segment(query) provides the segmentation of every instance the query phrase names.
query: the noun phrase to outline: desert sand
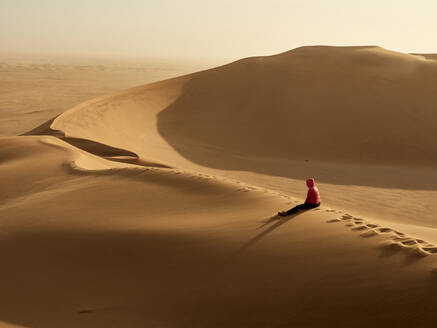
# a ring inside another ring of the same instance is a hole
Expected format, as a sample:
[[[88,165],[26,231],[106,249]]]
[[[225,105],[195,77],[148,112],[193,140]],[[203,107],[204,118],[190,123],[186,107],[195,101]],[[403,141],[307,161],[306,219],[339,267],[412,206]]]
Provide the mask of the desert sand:
[[[30,124],[20,107],[22,126],[4,124],[0,146],[0,232],[2,269],[0,273],[0,327],[429,327],[433,327],[437,318],[437,228],[435,199],[437,192],[435,121],[437,65],[433,55],[403,54],[376,47],[318,47],[302,47],[273,56],[247,58],[229,64],[104,95],[95,88],[99,96],[57,113],[25,131],[17,131]],[[276,217],[276,212],[303,202],[306,177],[315,177],[322,199],[322,207],[284,218]],[[75,99],[88,96],[79,92]]]
[[[148,58],[137,60],[127,57],[119,57],[89,56],[43,55],[15,53],[0,53],[0,72],[1,76],[0,85],[0,136],[18,135],[26,132],[82,102],[92,98],[124,89],[211,67],[212,63],[204,60],[195,61],[168,59]]]

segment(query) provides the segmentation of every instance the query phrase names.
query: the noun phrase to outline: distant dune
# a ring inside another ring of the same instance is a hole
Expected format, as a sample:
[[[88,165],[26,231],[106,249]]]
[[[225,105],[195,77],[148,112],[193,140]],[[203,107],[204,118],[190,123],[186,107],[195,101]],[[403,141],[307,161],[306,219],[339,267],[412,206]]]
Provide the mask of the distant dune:
[[[437,63],[430,55],[401,54],[377,47],[316,47],[302,47],[274,56],[246,58],[227,65],[142,86],[88,100],[20,136],[0,137],[0,265],[0,327],[187,327],[432,327],[436,321],[437,265],[437,203],[436,145]],[[282,219],[276,211],[301,203],[306,193],[304,178],[315,177],[322,196],[322,207]]]
[[[166,61],[155,59],[139,59],[135,61],[119,58],[93,58],[71,57],[59,55],[37,55],[7,54],[0,52],[0,123],[0,136],[7,136],[21,134],[43,123],[49,119],[88,99],[143,84],[200,70],[211,65],[204,62],[199,63],[191,61]]]
[[[376,163],[435,166],[437,162],[435,107],[437,103],[437,94],[433,86],[437,84],[437,62],[421,56],[397,53],[377,47],[320,47],[299,48],[275,56],[247,58],[221,67],[135,89],[72,109],[56,119],[52,127],[73,135],[85,135],[102,140],[122,135],[124,142],[117,138],[125,148],[141,150],[150,125],[159,112],[157,123],[159,134],[184,157],[199,164],[210,164],[190,154],[191,148],[207,146],[229,153],[272,158]],[[185,144],[190,144],[190,150],[183,151]],[[124,131],[129,123],[129,135]]]
[[[421,56],[425,58],[426,59],[433,60],[437,60],[437,54],[420,54],[412,53],[412,55],[419,56]]]

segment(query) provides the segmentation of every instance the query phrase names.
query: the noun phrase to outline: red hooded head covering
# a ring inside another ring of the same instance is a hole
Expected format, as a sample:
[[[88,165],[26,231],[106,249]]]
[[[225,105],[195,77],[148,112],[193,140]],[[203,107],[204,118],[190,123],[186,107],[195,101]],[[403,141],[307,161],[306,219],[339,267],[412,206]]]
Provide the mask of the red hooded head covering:
[[[306,180],[306,183],[309,189],[308,190],[307,197],[305,201],[305,203],[313,204],[317,204],[320,203],[320,197],[318,189],[315,185],[315,182],[313,178],[310,178]]]

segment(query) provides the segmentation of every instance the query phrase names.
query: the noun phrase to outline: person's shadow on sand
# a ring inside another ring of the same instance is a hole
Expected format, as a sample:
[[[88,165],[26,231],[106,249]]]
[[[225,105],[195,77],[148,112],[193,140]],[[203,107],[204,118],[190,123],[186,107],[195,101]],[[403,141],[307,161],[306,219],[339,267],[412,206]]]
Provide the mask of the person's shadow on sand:
[[[237,255],[243,252],[263,238],[268,234],[278,228],[282,225],[295,218],[299,215],[304,213],[311,209],[296,209],[293,213],[284,217],[278,214],[270,217],[259,226],[258,229],[262,228],[276,221],[278,221],[273,224],[255,236],[242,246],[238,250],[235,255]]]

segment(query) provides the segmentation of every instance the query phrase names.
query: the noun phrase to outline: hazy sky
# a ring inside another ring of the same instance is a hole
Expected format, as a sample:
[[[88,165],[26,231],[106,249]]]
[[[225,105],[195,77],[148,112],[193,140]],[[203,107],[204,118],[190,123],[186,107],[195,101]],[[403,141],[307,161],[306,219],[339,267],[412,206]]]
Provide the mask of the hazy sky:
[[[431,0],[214,0],[4,0],[0,0],[0,51],[48,53],[52,52],[146,56],[157,56],[220,57],[234,59],[248,56],[273,54],[304,45],[324,44],[331,45],[379,45],[389,49],[407,52],[437,52],[436,38],[434,34],[437,29],[437,0]]]

